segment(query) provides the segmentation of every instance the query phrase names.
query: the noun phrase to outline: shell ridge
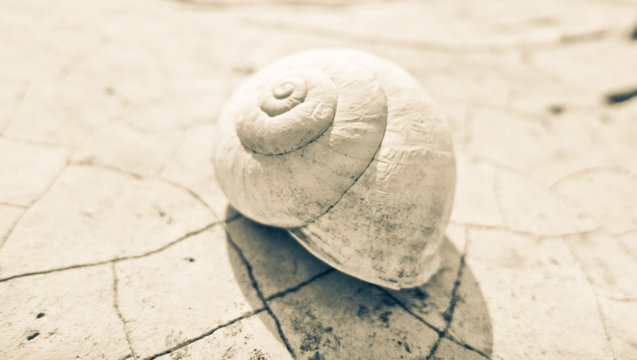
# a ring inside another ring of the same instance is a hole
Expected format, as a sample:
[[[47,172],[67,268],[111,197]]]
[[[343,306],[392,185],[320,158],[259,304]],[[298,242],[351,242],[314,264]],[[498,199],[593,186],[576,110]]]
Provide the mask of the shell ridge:
[[[271,154],[269,153],[261,153],[253,150],[245,146],[245,150],[252,153],[260,156],[273,157],[281,156],[285,155],[301,150],[311,144],[317,142],[321,138],[323,134],[328,133],[333,127],[333,123],[322,133],[322,134],[315,138],[310,140],[298,147],[289,151]],[[335,116],[336,112],[333,113],[331,121],[333,122]]]
[[[262,153],[255,151],[248,147],[244,146],[245,150],[258,155],[265,156],[280,156],[292,153],[298,151],[311,144],[316,142],[323,137],[324,134],[329,133],[333,129],[334,125],[334,120],[338,111],[340,94],[340,89],[337,87],[335,87],[336,93],[336,100],[334,110],[330,119],[330,126],[324,130],[321,134],[292,150],[273,154],[266,153]],[[335,83],[334,78],[329,73],[325,72],[325,75],[327,75],[332,83]],[[314,107],[310,113],[313,114],[321,103],[317,102]]]
[[[376,159],[376,156],[381,147],[383,141],[380,141],[375,149],[374,154],[369,162],[357,176],[353,180],[336,200],[322,212],[316,216],[313,220],[307,222],[300,227],[306,226],[312,224],[326,214],[339,203],[348,192],[366,172]],[[387,97],[385,93],[384,89],[382,89],[382,94],[384,98],[386,105],[387,103]],[[381,84],[374,73],[367,71],[373,76],[374,80]],[[387,105],[385,107],[386,112],[385,116],[387,122],[388,115],[387,110]],[[383,128],[383,137],[387,127]],[[349,156],[345,154],[341,155]]]

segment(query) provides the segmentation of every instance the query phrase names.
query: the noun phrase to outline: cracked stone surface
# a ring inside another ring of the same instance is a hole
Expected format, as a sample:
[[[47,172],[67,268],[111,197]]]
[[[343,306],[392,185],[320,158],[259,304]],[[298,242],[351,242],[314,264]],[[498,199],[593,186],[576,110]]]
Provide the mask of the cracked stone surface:
[[[8,0],[0,5],[0,248],[0,359],[360,359],[586,359],[631,360],[637,358],[637,124],[637,1],[542,0],[531,3],[512,1],[368,1],[201,0],[79,1]],[[230,208],[216,182],[210,160],[217,115],[234,89],[257,69],[291,52],[318,47],[351,47],[372,52],[405,67],[435,99],[449,120],[458,161],[458,183],[452,219],[441,248],[442,268],[427,284],[405,291],[389,291],[344,275],[314,258],[283,231],[251,222]]]
[[[145,358],[153,355],[164,347],[171,348],[208,330],[223,324],[251,311],[253,302],[258,309],[255,290],[241,285],[250,281],[246,269],[240,266],[233,267],[232,262],[240,262],[235,250],[229,245],[224,232],[220,225],[194,236],[162,252],[134,261],[127,261],[115,264],[115,272],[118,278],[117,291],[120,311],[128,330],[132,348],[137,356]]]
[[[111,286],[113,278],[108,264],[94,267],[42,275],[0,283],[0,302],[2,306],[2,327],[0,327],[0,347],[4,357],[14,359],[44,359],[49,358],[72,359],[76,358],[121,359],[129,353],[129,348],[126,342],[125,333],[114,306]]]
[[[287,360],[293,358],[282,343],[273,340],[279,338],[267,330],[275,326],[271,317],[265,312],[260,313],[240,320],[226,327],[216,330],[213,334],[171,353],[158,357],[159,360],[189,359],[227,359],[242,358],[254,360],[263,359],[276,359]]]

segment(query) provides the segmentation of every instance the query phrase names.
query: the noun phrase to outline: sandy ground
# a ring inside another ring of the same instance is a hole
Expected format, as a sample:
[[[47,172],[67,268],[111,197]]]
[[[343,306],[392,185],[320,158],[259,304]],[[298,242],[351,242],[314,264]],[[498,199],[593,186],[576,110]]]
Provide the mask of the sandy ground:
[[[637,1],[352,1],[348,2],[224,1],[173,2],[160,0],[114,1],[4,1],[0,8],[0,359],[637,359],[637,98],[629,99],[637,87]],[[369,51],[398,63],[412,74],[436,100],[450,121],[458,163],[457,197],[443,249],[443,268],[427,285],[409,291],[389,291],[343,275],[313,258],[284,232],[252,223],[231,210],[215,182],[210,159],[216,116],[233,89],[254,71],[284,55],[314,47],[349,47]]]

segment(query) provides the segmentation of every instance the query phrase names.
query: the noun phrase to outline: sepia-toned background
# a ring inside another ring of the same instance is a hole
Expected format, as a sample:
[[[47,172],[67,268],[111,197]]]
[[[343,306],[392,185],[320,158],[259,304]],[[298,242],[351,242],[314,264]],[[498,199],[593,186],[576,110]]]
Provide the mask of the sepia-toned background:
[[[634,0],[444,1],[179,1],[157,0],[61,1],[5,0],[0,5],[0,359],[584,359],[637,359],[637,96],[637,54],[637,4]],[[210,158],[217,114],[235,87],[256,70],[291,52],[318,47],[347,47],[369,51],[405,67],[435,99],[451,124],[457,159],[458,181],[452,221],[442,246],[443,267],[428,284],[408,291],[391,291],[348,277],[313,258],[283,231],[253,223],[230,209],[215,181]]]

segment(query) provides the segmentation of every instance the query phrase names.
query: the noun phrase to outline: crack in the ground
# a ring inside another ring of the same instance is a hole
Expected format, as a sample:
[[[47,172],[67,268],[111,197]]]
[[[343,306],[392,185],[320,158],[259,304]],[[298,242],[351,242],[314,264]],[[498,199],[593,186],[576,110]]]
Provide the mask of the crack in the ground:
[[[304,287],[310,283],[331,273],[335,271],[333,267],[322,272],[317,274],[310,278],[296,285],[285,290],[280,291],[271,295],[264,299],[267,303],[268,302],[277,298],[283,297],[289,294],[297,291]]]
[[[8,240],[17,226],[28,210],[28,207],[25,211],[16,218],[5,233],[0,239],[0,251],[1,251],[4,245]]]
[[[160,356],[168,354],[191,344],[213,334],[215,331],[233,324],[239,321],[267,310],[266,306],[260,308],[247,313],[240,316],[221,325],[198,336],[185,341],[169,349],[148,357],[143,360],[149,360],[154,359]],[[336,270],[333,269],[329,269],[314,276],[307,280],[285,290],[276,293],[267,297],[263,300],[264,305],[269,301],[282,297],[297,291],[324,276]]]
[[[100,37],[94,46],[82,53],[73,55],[69,57],[65,63],[58,69],[58,73],[55,77],[58,82],[61,82],[67,79],[78,67],[98,50],[104,46],[105,41],[104,37]]]
[[[159,176],[148,176],[119,168],[119,167],[94,161],[78,161],[70,164],[71,165],[87,167],[93,167],[116,172],[133,178],[140,181],[155,180],[163,182],[186,192],[196,200],[209,211],[215,217],[222,218],[222,216],[214,211],[208,203],[204,201],[202,197],[193,190],[186,186],[178,182]]]
[[[410,308],[401,301],[384,288],[379,286],[375,286],[378,289],[391,299],[400,307],[410,315],[434,331],[441,337],[444,331],[437,328],[437,327],[430,323],[420,316],[412,311]]]
[[[0,131],[0,135],[5,136],[4,132],[9,128],[22,109],[23,103],[24,105],[24,100],[28,91],[32,85],[29,80],[24,87],[18,94],[19,94],[16,100],[17,106],[16,111],[11,114],[10,118],[3,127]]]
[[[187,129],[183,128],[180,128],[180,138],[175,144],[171,152],[166,158],[164,162],[158,167],[155,173],[158,178],[164,178],[161,176],[165,170],[175,158],[184,145],[187,135]]]
[[[594,298],[598,313],[599,319],[602,325],[609,349],[610,349],[613,360],[617,360],[617,357],[615,353],[611,339],[603,312],[599,300],[599,295],[596,290],[592,280],[590,278],[572,247],[566,239],[561,239],[568,250],[571,256],[579,268],[590,288]]]
[[[635,178],[635,175],[632,171],[618,166],[602,166],[580,169],[569,174],[563,176],[551,185],[547,186],[537,179],[520,169],[506,165],[485,157],[479,156],[469,156],[469,159],[474,162],[486,164],[505,173],[507,172],[519,175],[540,188],[547,191],[552,196],[556,199],[572,207],[583,211],[589,220],[593,220],[588,213],[573,203],[573,201],[555,190],[556,185],[560,182],[572,176],[578,176],[583,173],[599,171],[612,171],[622,173]],[[500,196],[497,178],[497,172],[493,175],[496,177],[494,183],[496,200],[504,222],[504,212],[500,204]],[[545,236],[562,236],[581,233],[579,232],[567,233],[548,235]],[[602,226],[598,224],[595,229],[586,230],[581,232],[597,231]],[[507,223],[503,222],[504,226],[507,227]]]
[[[11,203],[2,201],[0,201],[0,206],[12,207],[17,208],[24,209],[28,209],[28,206],[24,205]]]
[[[400,307],[411,316],[438,334],[438,339],[434,345],[437,349],[441,340],[445,338],[466,349],[476,353],[486,359],[490,359],[490,357],[482,351],[449,334],[448,331],[452,319],[445,317],[446,324],[444,329],[440,329],[427,321],[419,315],[414,312],[405,304],[384,288],[377,286],[375,287],[378,289],[391,299]],[[450,303],[445,313],[449,312],[453,313],[457,299],[457,290],[460,285],[460,278],[464,269],[465,264],[464,260],[467,255],[470,241],[469,233],[469,229],[465,227],[465,245],[461,257],[461,263],[459,267],[457,275],[451,295]],[[427,358],[429,358],[435,354],[435,348],[432,348]]]
[[[463,274],[465,266],[465,255],[463,254],[460,258],[460,262],[453,288],[452,289],[450,302],[448,307],[443,314],[446,324],[442,332],[439,336],[436,342],[433,346],[430,352],[426,358],[426,360],[431,360],[439,346],[442,339],[447,337],[448,332],[452,322],[456,304],[458,300],[458,294],[457,296],[458,289],[461,283],[461,278]]]
[[[4,134],[0,134],[0,138],[31,145],[35,145],[43,147],[54,148],[60,149],[71,150],[71,148],[69,145],[58,143],[45,141],[37,139],[32,139],[18,136],[14,135]]]
[[[59,179],[69,166],[72,154],[67,154],[67,158],[63,167],[54,175],[52,180],[48,183],[45,189],[34,199],[25,207],[26,210],[17,218],[8,230],[0,240],[0,251],[9,239],[20,222],[24,217],[29,210],[41,199],[52,189]],[[0,282],[2,281],[0,278]]]
[[[614,173],[624,175],[624,176],[635,177],[631,170],[617,166],[597,166],[591,167],[583,168],[565,175],[553,182],[548,188],[552,190],[559,186],[561,182],[574,178],[581,176],[591,175],[604,172],[607,173]]]
[[[494,195],[496,204],[502,220],[502,226],[495,226],[463,223],[455,223],[467,226],[490,228],[501,228],[508,231],[524,235],[536,236],[540,236],[544,238],[558,238],[564,236],[583,234],[598,231],[604,227],[595,222],[596,227],[591,229],[585,230],[552,234],[543,234],[510,228],[507,222],[506,213],[502,205],[501,195],[499,185],[499,175],[497,170],[494,174]],[[490,166],[505,173],[507,172],[519,175],[528,181],[533,183],[540,189],[545,190],[553,197],[569,207],[580,210],[585,216],[587,220],[593,222],[593,218],[585,210],[573,203],[573,201],[559,193],[554,188],[557,182],[548,187],[533,177],[527,174],[523,171],[491,160],[480,156],[473,156],[469,159],[475,162],[488,164]],[[617,172],[622,170],[618,167],[599,167],[602,168],[614,168]],[[582,169],[573,173],[575,174],[588,170]],[[561,178],[558,182],[569,176],[570,174]]]
[[[485,230],[500,230],[509,232],[513,234],[521,235],[525,236],[534,237],[547,240],[550,239],[560,239],[565,236],[574,236],[590,234],[594,233],[601,230],[603,228],[601,226],[588,230],[572,232],[552,234],[545,234],[512,229],[505,226],[493,225],[483,225],[479,224],[458,222],[454,221],[449,222],[453,225],[464,226],[470,229]]]
[[[603,294],[597,294],[598,297],[601,297],[612,301],[619,302],[623,302],[630,303],[637,302],[637,298],[625,297],[619,297]]]
[[[250,264],[240,248],[232,239],[229,233],[226,231],[228,241],[230,244],[238,254],[246,269],[252,285],[258,297],[264,305],[265,309],[274,321],[280,338],[287,350],[294,359],[296,359],[296,355],[286,338],[284,334],[279,320],[271,309],[263,295],[255,278]]]
[[[122,169],[116,166],[101,163],[90,160],[82,160],[80,161],[73,161],[70,165],[81,167],[92,167],[111,171],[119,173],[133,178],[137,180],[148,180],[144,175],[130,171]]]
[[[595,29],[570,33],[566,32],[560,34],[549,40],[526,41],[522,40],[503,45],[495,43],[491,44],[473,44],[469,43],[459,44],[449,44],[449,42],[438,42],[434,40],[413,40],[395,37],[387,38],[334,30],[329,28],[313,27],[302,24],[289,23],[278,21],[266,21],[252,17],[239,18],[239,23],[255,28],[284,32],[292,31],[297,33],[326,38],[337,38],[348,42],[363,43],[427,51],[434,51],[453,54],[468,54],[489,52],[536,51],[546,50],[590,42],[595,42],[611,35],[610,31],[606,29]]]
[[[117,274],[116,266],[116,262],[111,262],[111,266],[113,281],[112,287],[113,299],[113,305],[119,319],[120,319],[125,336],[129,349],[130,353],[130,357],[134,359],[137,357],[133,348],[132,343],[130,338],[130,334],[128,330],[127,323],[120,310],[119,305],[118,282],[119,280]]]
[[[202,205],[212,213],[215,217],[222,218],[221,214],[216,214],[215,212],[208,203],[204,201],[202,197],[193,190],[186,186],[178,182],[164,178],[165,177],[158,177],[158,179],[166,183],[181,189],[187,192]]]
[[[232,325],[240,321],[267,310],[266,306],[261,308],[248,312],[234,319],[220,325],[200,335],[185,341],[168,349],[145,358],[143,360],[152,360],[164,355],[172,353],[178,350],[195,342],[211,335],[217,331],[224,328]]]
[[[616,234],[610,234],[615,243],[630,257],[636,262],[637,262],[637,254],[627,247],[628,246],[618,239],[618,238],[634,232],[637,232],[637,229],[633,229],[626,231]]]
[[[193,236],[197,235],[225,222],[223,221],[215,221],[204,226],[204,227],[191,231],[172,241],[155,249],[139,254],[113,258],[97,262],[78,264],[57,268],[39,271],[30,272],[14,275],[4,278],[0,278],[0,283],[16,279],[21,278],[52,273],[69,270],[97,266],[107,264],[113,262],[118,262],[139,259],[161,252]],[[240,217],[237,215],[225,221],[227,223],[237,220]]]

